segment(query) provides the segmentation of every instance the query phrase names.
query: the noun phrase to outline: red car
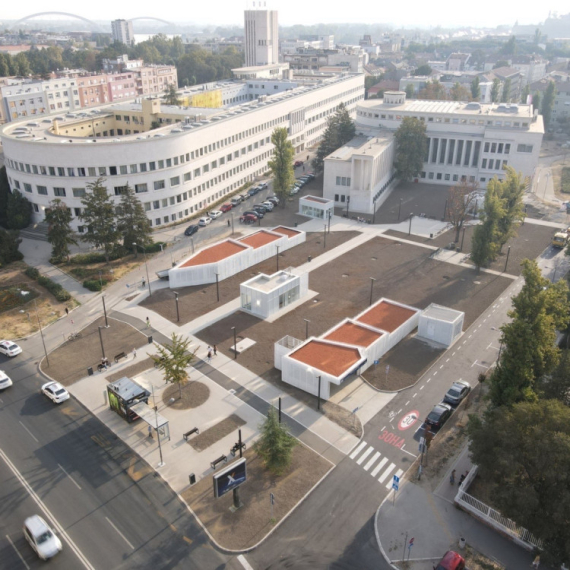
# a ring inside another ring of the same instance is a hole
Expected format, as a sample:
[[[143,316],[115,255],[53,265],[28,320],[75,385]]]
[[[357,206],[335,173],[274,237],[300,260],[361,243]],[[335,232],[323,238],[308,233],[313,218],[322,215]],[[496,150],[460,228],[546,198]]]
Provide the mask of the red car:
[[[258,218],[255,216],[251,214],[247,214],[245,215],[240,217],[239,219],[240,223],[247,224],[252,224],[256,222]]]
[[[304,162],[300,160],[296,160],[298,161],[295,161],[293,166],[296,168],[296,167],[303,166]]]
[[[224,204],[220,207],[220,211],[225,212],[227,212],[231,210],[232,208],[232,204],[228,203],[225,204]]]

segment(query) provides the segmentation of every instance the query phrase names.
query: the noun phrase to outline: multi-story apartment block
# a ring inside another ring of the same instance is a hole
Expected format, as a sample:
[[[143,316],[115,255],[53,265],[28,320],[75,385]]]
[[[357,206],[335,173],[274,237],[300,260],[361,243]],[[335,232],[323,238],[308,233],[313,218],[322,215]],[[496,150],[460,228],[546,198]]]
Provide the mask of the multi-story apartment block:
[[[134,45],[134,37],[133,26],[132,21],[122,19],[118,19],[111,22],[112,29],[112,33],[113,41],[122,43],[126,45]]]
[[[173,65],[148,65],[135,70],[136,74],[136,82],[139,95],[157,94],[162,94],[168,85],[173,85],[178,88],[177,68]]]
[[[278,31],[278,12],[273,10],[257,10],[246,10],[244,14],[245,40],[245,64],[247,67],[260,65],[268,65],[278,63],[278,50],[279,46]]]
[[[217,109],[195,109],[161,105],[159,98],[143,99],[139,102],[125,102],[90,110],[80,118],[57,114],[38,122],[22,121],[1,126],[0,133],[10,186],[23,192],[32,204],[34,221],[41,221],[50,202],[56,197],[61,198],[73,213],[72,227],[79,232],[85,231],[80,216],[87,185],[101,176],[117,203],[127,183],[135,190],[153,227],[180,221],[201,211],[267,171],[273,152],[270,136],[276,127],[286,127],[295,151],[299,153],[320,141],[328,119],[342,102],[354,118],[357,104],[364,99],[364,75],[347,74],[312,83],[294,84],[288,82],[269,81],[262,89],[263,80],[255,80],[248,101]],[[246,94],[239,91],[233,92],[236,98]],[[227,83],[219,87],[225,92]],[[249,90],[249,81],[242,84]]]
[[[81,75],[76,77],[80,100],[80,104],[81,108],[87,108],[97,106],[108,103],[110,99],[108,87],[108,78],[107,74],[94,74],[92,75]]]

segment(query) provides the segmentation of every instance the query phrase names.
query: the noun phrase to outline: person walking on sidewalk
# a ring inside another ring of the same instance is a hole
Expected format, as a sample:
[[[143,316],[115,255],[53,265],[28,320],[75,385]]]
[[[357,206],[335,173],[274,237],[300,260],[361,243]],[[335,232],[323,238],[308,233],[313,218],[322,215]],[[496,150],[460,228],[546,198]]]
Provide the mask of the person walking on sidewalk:
[[[468,470],[463,474],[462,474],[459,480],[459,485],[461,485],[467,476],[469,472]]]
[[[146,318],[146,328],[150,328],[151,327],[150,322],[150,320],[148,316]]]
[[[455,481],[455,475],[456,471],[457,470],[453,469],[450,476],[450,484],[453,485]]]
[[[152,439],[153,439],[152,431],[152,427],[149,423],[148,428],[148,437]]]
[[[215,344],[213,347],[213,356],[217,356],[217,348]]]
[[[208,350],[207,357],[207,361],[210,362],[211,362],[212,355],[212,351],[210,350]]]
[[[136,348],[133,348],[132,352],[133,354],[133,358],[134,360],[137,356],[137,353]]]
[[[69,311],[68,307],[65,308],[66,316],[67,316],[69,315]]]

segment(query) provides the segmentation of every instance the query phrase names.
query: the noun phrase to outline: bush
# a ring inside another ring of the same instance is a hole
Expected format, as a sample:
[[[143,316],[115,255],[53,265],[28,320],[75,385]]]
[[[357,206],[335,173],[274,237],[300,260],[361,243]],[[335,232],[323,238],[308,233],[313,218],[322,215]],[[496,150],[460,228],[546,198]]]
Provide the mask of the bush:
[[[39,275],[37,282],[48,290],[59,302],[63,302],[67,301],[71,299],[71,295],[60,285],[56,283],[47,277]]]
[[[39,280],[40,274],[38,270],[34,267],[27,267],[26,271],[25,269],[25,274],[29,277],[35,280]]]
[[[570,193],[570,167],[564,167],[562,168],[561,179],[561,191],[564,193]]]
[[[164,242],[155,242],[147,247],[146,249],[146,253],[155,253],[161,251],[161,245],[166,248],[166,243]]]
[[[97,292],[102,290],[102,286],[106,285],[108,281],[104,280],[100,281],[99,279],[88,279],[83,282],[83,287],[84,287],[91,291]]]
[[[53,265],[59,265],[65,263],[66,259],[65,258],[55,257],[50,257],[49,259],[49,263],[50,263]]]
[[[101,263],[106,261],[104,254],[99,253],[95,252],[91,252],[93,253],[78,254],[70,258],[70,263],[79,265],[95,263]]]

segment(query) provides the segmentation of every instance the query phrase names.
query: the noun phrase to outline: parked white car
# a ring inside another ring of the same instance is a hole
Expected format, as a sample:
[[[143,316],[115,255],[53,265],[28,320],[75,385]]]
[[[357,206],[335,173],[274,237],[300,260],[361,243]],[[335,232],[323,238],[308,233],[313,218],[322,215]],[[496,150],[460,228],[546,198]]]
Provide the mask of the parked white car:
[[[262,202],[262,205],[268,209],[270,211],[272,211],[274,209],[274,205],[273,202],[269,201],[266,201]]]
[[[208,217],[203,217],[199,219],[198,225],[202,227],[206,226],[210,224],[212,220],[212,218]]]
[[[25,520],[23,528],[23,532],[26,539],[32,548],[37,554],[40,559],[47,560],[53,557],[62,550],[62,545],[61,541],[41,516],[37,515],[33,515]]]
[[[216,210],[209,212],[209,214],[208,214],[211,219],[215,219],[221,216],[222,214],[223,213],[219,210]]]
[[[2,340],[0,343],[0,353],[10,357],[13,357],[23,352],[21,347],[15,343],[11,341],[6,340]]]
[[[54,381],[42,385],[41,392],[54,402],[54,403],[58,404],[69,399],[70,396],[66,389],[59,383]]]
[[[7,376],[5,372],[0,370],[0,390],[3,390],[13,385],[13,383],[11,379]]]

